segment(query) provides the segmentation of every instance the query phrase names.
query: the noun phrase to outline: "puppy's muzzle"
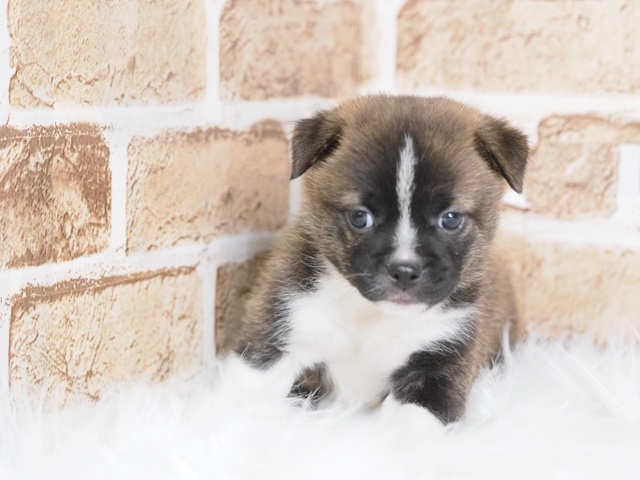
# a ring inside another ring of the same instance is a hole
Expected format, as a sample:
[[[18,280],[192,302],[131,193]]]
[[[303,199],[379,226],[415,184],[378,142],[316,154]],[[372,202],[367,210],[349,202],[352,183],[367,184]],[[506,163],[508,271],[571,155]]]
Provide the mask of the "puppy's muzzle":
[[[416,262],[394,262],[387,266],[388,275],[392,282],[393,286],[405,291],[415,286],[422,276],[422,267]]]

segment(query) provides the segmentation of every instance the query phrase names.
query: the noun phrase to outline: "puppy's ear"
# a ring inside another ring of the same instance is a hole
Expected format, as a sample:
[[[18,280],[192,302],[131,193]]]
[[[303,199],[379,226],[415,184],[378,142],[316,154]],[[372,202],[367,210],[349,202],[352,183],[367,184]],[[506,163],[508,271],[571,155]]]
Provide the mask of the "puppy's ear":
[[[518,193],[522,192],[529,151],[526,136],[521,132],[504,121],[486,115],[482,124],[475,133],[475,147],[478,152],[487,162],[492,169],[504,177],[513,190]]]
[[[312,117],[298,121],[293,132],[291,149],[292,163],[291,180],[295,179],[301,175],[314,164],[325,159],[333,153],[339,146],[342,129],[342,121],[336,110],[320,111]]]

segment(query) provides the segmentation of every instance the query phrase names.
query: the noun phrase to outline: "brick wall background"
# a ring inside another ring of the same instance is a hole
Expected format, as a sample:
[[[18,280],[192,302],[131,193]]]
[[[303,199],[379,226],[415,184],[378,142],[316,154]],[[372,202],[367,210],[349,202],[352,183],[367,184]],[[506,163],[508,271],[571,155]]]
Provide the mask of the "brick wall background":
[[[0,388],[40,395],[61,406],[80,398],[96,398],[114,382],[189,376],[214,357],[215,345],[223,344],[256,262],[245,263],[269,244],[297,205],[298,185],[288,183],[287,136],[294,120],[346,96],[375,91],[447,94],[512,120],[528,133],[534,153],[524,196],[508,195],[501,242],[513,259],[525,321],[553,334],[592,329],[605,336],[640,324],[640,29],[640,2],[629,0],[453,0],[322,0],[136,0],[85,2],[25,0],[0,0],[0,199]]]

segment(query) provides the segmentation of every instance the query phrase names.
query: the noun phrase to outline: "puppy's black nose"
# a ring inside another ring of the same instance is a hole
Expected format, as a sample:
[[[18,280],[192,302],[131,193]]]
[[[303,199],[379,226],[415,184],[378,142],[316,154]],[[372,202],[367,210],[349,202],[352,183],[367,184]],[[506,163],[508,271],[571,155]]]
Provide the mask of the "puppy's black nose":
[[[407,290],[415,284],[422,274],[422,270],[419,264],[414,262],[398,262],[388,265],[388,276],[392,279],[395,286],[403,290]]]

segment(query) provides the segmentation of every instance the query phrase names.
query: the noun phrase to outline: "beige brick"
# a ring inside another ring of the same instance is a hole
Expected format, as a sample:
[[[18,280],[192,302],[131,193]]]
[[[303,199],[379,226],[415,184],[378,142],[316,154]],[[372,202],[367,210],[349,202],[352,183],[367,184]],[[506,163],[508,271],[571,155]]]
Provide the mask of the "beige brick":
[[[201,363],[202,341],[202,296],[200,280],[191,268],[122,278],[105,278],[96,282],[79,280],[62,283],[50,288],[33,287],[26,289],[13,305],[10,327],[10,386],[14,395],[43,395],[50,405],[67,405],[78,399],[97,399],[111,386],[117,383],[139,380],[161,381],[175,375],[184,376],[195,374]]]
[[[111,182],[109,167],[109,153],[99,128],[88,125],[73,124],[67,126],[35,127],[25,130],[0,127],[0,268],[22,267],[66,260],[98,252],[107,246],[110,226]]]
[[[401,12],[398,23],[398,84],[404,89],[439,88],[570,93],[631,92],[640,91],[640,9],[640,2],[633,0],[578,0],[556,1],[522,0],[428,0],[409,0]]]
[[[640,143],[640,123],[627,123],[591,116],[550,117],[541,123],[539,129],[539,143],[533,155],[527,175],[526,193],[534,212],[564,218],[572,218],[601,216],[610,216],[616,209],[616,194],[618,174],[619,145],[625,143]]]
[[[288,179],[289,175],[287,143],[279,123],[269,121],[258,124],[247,131],[237,132],[215,128],[188,133],[168,132],[153,138],[134,138],[128,148],[129,162],[128,196],[127,201],[128,240],[127,249],[131,251],[149,250],[190,241],[208,241],[221,234],[238,233],[249,229],[264,230],[276,230],[286,223],[288,208]]]
[[[633,250],[617,247],[580,246],[548,241],[536,241],[535,236],[528,238],[517,234],[502,235],[500,243],[512,266],[522,319],[525,326],[552,335],[591,332],[604,339],[617,334],[628,334],[632,328],[640,329],[640,297],[637,292],[640,285],[640,248]]]
[[[381,62],[381,54],[379,47],[381,41],[380,20],[377,18],[378,14],[374,1],[365,1],[361,5],[360,37],[361,45],[361,49],[359,65],[359,82],[366,83],[376,79],[379,69],[384,65],[379,62]]]
[[[255,282],[259,271],[263,266],[266,259],[266,254],[261,254],[244,263],[232,263],[223,265],[218,268],[216,284],[215,327],[216,351],[220,354],[228,350],[236,339],[240,329],[240,323],[243,316],[245,304],[251,289]]]
[[[617,168],[618,156],[616,147],[609,145],[587,145],[575,144],[569,145],[540,143],[533,157],[527,181],[527,197],[532,205],[532,211],[561,218],[577,218],[591,216],[609,216],[615,211],[616,205],[615,199],[616,195]]]
[[[569,116],[552,116],[541,122],[538,128],[538,134],[540,138],[553,143],[578,144],[611,144],[640,143],[640,122],[628,122],[591,115],[571,115]]]
[[[223,100],[249,99],[262,100],[270,98],[309,95],[328,97],[336,97],[354,94],[358,83],[358,60],[360,44],[359,21],[359,8],[356,4],[346,1],[320,3],[296,0],[232,0],[225,6],[221,21],[221,91]]]
[[[11,40],[11,65],[15,70],[10,86],[10,103],[15,107],[27,108],[63,105],[87,105],[167,103],[197,100],[204,95],[206,75],[206,33],[204,1],[149,0],[126,0],[114,2],[71,2],[64,0],[10,0],[8,10],[8,23]]]

